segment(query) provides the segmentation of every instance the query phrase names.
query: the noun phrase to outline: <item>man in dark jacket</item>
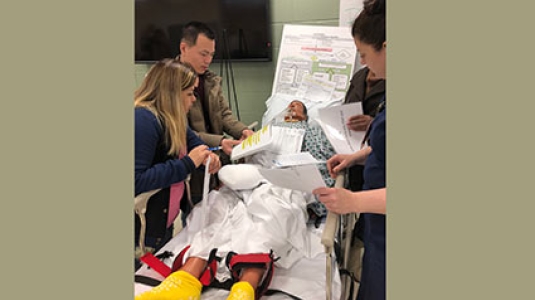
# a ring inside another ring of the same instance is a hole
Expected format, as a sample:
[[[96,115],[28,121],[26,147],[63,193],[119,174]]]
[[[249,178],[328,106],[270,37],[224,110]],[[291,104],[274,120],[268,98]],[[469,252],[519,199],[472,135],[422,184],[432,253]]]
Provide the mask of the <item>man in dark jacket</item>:
[[[180,62],[188,64],[198,73],[199,84],[195,91],[198,99],[193,104],[188,115],[189,127],[210,147],[221,147],[220,158],[222,164],[230,163],[229,156],[234,146],[239,144],[241,140],[255,133],[236,118],[230,109],[228,101],[224,97],[221,84],[222,78],[208,69],[215,53],[215,34],[206,24],[199,22],[190,22],[184,26],[180,46],[180,54],[177,58]],[[191,188],[191,199],[195,205],[202,199],[204,176],[203,172],[197,171],[191,174],[190,184]],[[189,214],[191,206],[182,206],[183,220]],[[215,188],[218,184],[216,175],[211,178],[210,189]],[[188,204],[187,200],[181,203]]]

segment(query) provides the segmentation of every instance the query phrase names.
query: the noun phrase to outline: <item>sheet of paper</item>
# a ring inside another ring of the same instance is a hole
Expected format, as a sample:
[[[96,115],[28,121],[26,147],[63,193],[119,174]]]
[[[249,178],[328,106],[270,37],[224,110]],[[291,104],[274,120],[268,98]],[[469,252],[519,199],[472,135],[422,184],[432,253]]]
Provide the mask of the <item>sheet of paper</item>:
[[[278,155],[273,158],[273,163],[275,167],[285,167],[298,165],[313,164],[317,164],[322,162],[317,160],[308,152],[302,152],[298,153],[282,155]]]
[[[293,166],[282,169],[259,169],[259,171],[264,177],[266,179],[273,184],[281,187],[310,193],[315,189],[319,187],[325,187],[325,184],[322,178],[319,170],[315,164],[307,164],[305,165]]]
[[[360,102],[356,103],[351,103],[338,106],[330,107],[319,110],[319,122],[324,132],[338,154],[349,154],[358,151],[365,134],[364,130],[357,132],[349,129],[346,124],[347,120],[352,116],[362,114],[362,107]]]
[[[267,108],[262,118],[262,126],[265,126],[272,122],[282,121],[285,113],[286,113],[288,106],[292,101],[296,99],[295,97],[291,95],[280,94],[276,93],[278,94],[274,94],[267,99],[265,103]]]
[[[271,126],[272,135],[272,144],[269,146],[269,150],[277,154],[283,154],[300,153],[302,145],[305,134],[305,129],[301,129],[288,127],[275,126]]]
[[[272,141],[271,132],[271,126],[265,126],[244,140],[238,145],[234,147],[231,153],[231,160],[237,160],[243,157],[254,154],[267,148],[271,145]]]
[[[309,75],[305,75],[296,93],[297,99],[302,99],[314,102],[318,102],[333,101],[332,96],[336,86],[336,82],[331,81],[327,78],[320,77],[316,77]]]
[[[356,49],[351,32],[347,27],[284,24],[273,86],[272,94],[279,93],[295,96],[304,77],[309,74],[316,78],[322,78],[336,83],[336,87],[333,93],[332,97],[336,99],[345,95],[353,72],[356,59]]]

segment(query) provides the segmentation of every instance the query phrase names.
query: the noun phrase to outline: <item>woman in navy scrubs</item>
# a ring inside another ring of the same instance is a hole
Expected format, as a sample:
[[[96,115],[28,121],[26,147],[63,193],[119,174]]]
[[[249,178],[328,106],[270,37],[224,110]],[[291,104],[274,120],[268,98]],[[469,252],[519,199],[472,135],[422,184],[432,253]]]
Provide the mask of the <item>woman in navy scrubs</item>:
[[[343,155],[337,154],[327,161],[329,171],[333,177],[341,170],[357,164],[364,164],[364,185],[362,191],[354,192],[341,188],[319,188],[314,191],[320,201],[324,203],[327,209],[336,213],[343,214],[354,212],[359,212],[363,228],[363,239],[365,251],[363,259],[361,280],[357,299],[362,300],[384,300],[386,295],[385,282],[385,258],[386,188],[385,171],[386,163],[385,148],[386,136],[386,99],[383,99],[378,112],[367,132],[367,143],[362,149],[352,154]],[[386,79],[386,40],[385,19],[386,5],[385,0],[365,1],[363,10],[355,20],[352,27],[352,32],[359,54],[361,64],[365,65],[380,78]]]

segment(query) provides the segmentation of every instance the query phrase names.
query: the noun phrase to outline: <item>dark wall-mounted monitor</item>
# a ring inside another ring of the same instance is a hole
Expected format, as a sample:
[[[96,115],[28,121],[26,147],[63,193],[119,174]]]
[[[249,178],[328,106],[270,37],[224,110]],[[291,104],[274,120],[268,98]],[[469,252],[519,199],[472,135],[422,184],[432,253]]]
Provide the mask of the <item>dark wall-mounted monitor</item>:
[[[135,63],[152,63],[165,57],[174,57],[179,54],[179,46],[182,28],[185,24],[191,21],[201,21],[210,26],[216,34],[216,52],[214,60],[219,62],[223,59],[229,59],[233,61],[271,61],[272,57],[271,38],[271,32],[270,28],[271,22],[269,0],[135,0]]]

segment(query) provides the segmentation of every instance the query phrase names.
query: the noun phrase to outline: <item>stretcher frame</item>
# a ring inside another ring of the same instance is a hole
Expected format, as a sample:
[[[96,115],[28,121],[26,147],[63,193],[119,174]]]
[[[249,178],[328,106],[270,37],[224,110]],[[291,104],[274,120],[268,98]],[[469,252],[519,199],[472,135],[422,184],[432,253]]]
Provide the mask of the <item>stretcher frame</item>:
[[[341,215],[329,211],[327,215],[321,238],[321,242],[324,247],[324,251],[326,256],[326,300],[333,300],[332,294],[332,275],[333,265],[336,261],[335,254],[335,243],[340,242],[341,265],[339,269],[347,270],[349,266],[350,251],[354,250],[351,245],[354,227],[357,219],[357,215],[353,213],[351,214]],[[144,243],[145,230],[146,226],[145,218],[146,206],[151,196],[161,190],[157,189],[142,193],[136,196],[134,202],[134,212],[139,215],[141,222],[141,227],[139,239],[138,251],[136,251],[136,256],[142,256],[148,252]],[[346,300],[351,295],[350,290],[357,290],[350,285],[358,284],[349,276],[344,276],[341,280],[342,287],[340,300]],[[345,171],[342,171],[337,175],[335,183],[336,188],[344,188]],[[354,263],[358,268],[360,265],[360,261]],[[189,194],[189,188],[186,192]]]
[[[353,233],[358,216],[356,213],[345,214],[341,215],[333,212],[328,211],[323,232],[322,231],[321,243],[323,244],[326,257],[326,300],[332,300],[332,293],[331,289],[332,285],[332,275],[333,263],[335,263],[335,246],[338,241],[340,248],[340,264],[339,269],[348,271],[346,276],[341,277],[342,283],[342,287],[340,300],[351,300],[356,299],[356,291],[358,287],[358,281],[360,277],[359,271],[361,262],[361,253],[362,245],[352,246]],[[334,188],[344,188],[345,176],[345,171],[342,171],[337,175]],[[352,261],[353,272],[349,271],[351,254],[351,251],[356,251],[357,261]]]

